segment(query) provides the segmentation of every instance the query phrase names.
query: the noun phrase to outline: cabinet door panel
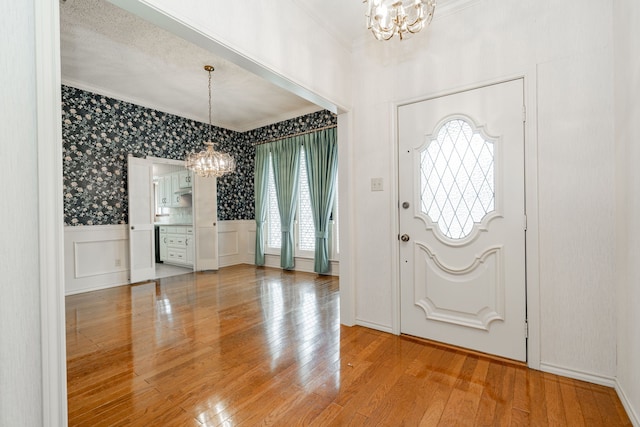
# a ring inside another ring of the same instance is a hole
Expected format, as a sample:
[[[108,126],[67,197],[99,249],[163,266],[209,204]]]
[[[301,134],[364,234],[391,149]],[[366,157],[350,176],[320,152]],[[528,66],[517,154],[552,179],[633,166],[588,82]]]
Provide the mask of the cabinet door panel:
[[[166,261],[168,257],[167,249],[168,247],[168,238],[166,233],[161,232],[160,235],[160,257],[161,261]]]
[[[183,172],[179,172],[179,187],[182,189],[190,188],[192,187],[191,182],[191,175],[189,171],[181,171]]]

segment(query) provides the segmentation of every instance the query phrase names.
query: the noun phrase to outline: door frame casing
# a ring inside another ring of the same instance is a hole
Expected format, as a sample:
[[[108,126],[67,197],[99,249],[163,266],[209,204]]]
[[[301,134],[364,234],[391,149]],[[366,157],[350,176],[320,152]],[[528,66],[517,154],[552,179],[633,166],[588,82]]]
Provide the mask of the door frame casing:
[[[525,205],[525,212],[527,220],[525,237],[526,299],[526,315],[528,327],[527,350],[527,364],[530,368],[539,369],[540,365],[540,308],[539,285],[539,229],[538,206],[538,176],[536,94],[536,68],[524,72],[465,85],[414,98],[390,103],[391,129],[393,144],[390,145],[391,177],[391,200],[393,201],[392,218],[394,224],[390,241],[398,243],[392,245],[391,267],[392,271],[392,332],[397,335],[401,334],[400,263],[399,237],[400,231],[399,204],[399,175],[398,154],[399,144],[398,111],[401,106],[418,102],[426,101],[518,79],[523,79],[523,93],[525,110],[523,112],[525,119],[524,125]]]
[[[35,94],[37,98],[37,137],[36,146],[38,161],[38,229],[40,259],[34,262],[40,269],[39,293],[40,299],[40,350],[42,363],[41,372],[42,426],[67,426],[67,385],[64,280],[64,236],[62,155],[62,123],[60,119],[62,112],[61,102],[60,31],[59,4],[55,2],[36,1],[33,5],[34,33]],[[41,408],[29,408],[37,412]]]

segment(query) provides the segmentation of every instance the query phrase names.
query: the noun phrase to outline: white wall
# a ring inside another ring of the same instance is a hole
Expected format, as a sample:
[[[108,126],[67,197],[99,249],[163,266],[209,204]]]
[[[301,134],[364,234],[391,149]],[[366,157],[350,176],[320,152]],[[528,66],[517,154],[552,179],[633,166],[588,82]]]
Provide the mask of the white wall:
[[[349,107],[351,99],[349,61],[349,51],[306,15],[292,1],[252,0],[216,1],[186,0],[178,2],[171,0],[109,0],[110,2],[151,19],[151,14],[145,8],[149,6],[208,36],[216,44],[204,46],[248,69],[297,93],[302,96],[327,108],[322,100],[330,100],[332,104],[342,107]],[[264,69],[274,72],[275,76],[262,73]],[[162,19],[154,19],[158,25],[162,25]],[[189,39],[200,45],[197,37]],[[308,94],[320,97],[307,98]],[[222,46],[221,51],[216,45]],[[256,62],[261,66],[255,67]]]
[[[355,268],[358,322],[385,330],[392,328],[394,320],[393,285],[396,280],[392,266],[396,233],[394,192],[389,190],[395,180],[393,104],[507,76],[526,74],[527,79],[537,81],[537,104],[532,106],[538,117],[536,125],[539,163],[526,165],[538,172],[539,225],[540,356],[543,368],[576,373],[599,382],[612,383],[615,372],[615,313],[614,294],[615,213],[613,128],[612,7],[610,1],[591,0],[587,8],[581,0],[557,2],[483,0],[458,13],[436,18],[426,32],[406,42],[366,42],[353,53],[354,75],[362,77],[354,83],[354,205],[356,220],[354,249],[357,255]],[[382,177],[387,184],[384,192],[370,192],[371,177]]]
[[[0,116],[3,120],[0,148],[0,177],[3,183],[14,183],[4,186],[3,195],[4,200],[0,215],[2,226],[0,234],[4,243],[0,247],[0,347],[0,426],[23,425],[43,425],[42,383],[40,321],[40,282],[38,262],[38,176],[37,147],[35,47],[35,14],[33,2],[2,2],[0,9],[0,26],[2,33],[0,44],[3,59],[0,63],[0,94]]]
[[[614,22],[615,118],[615,131],[617,155],[617,199],[618,249],[617,253],[618,291],[617,305],[618,309],[617,352],[618,357],[617,378],[619,395],[636,425],[640,425],[640,355],[640,288],[640,265],[637,259],[640,252],[640,232],[637,225],[637,220],[640,216],[640,144],[640,131],[638,126],[640,117],[640,103],[637,98],[640,90],[640,4],[634,0],[623,0],[614,2]]]

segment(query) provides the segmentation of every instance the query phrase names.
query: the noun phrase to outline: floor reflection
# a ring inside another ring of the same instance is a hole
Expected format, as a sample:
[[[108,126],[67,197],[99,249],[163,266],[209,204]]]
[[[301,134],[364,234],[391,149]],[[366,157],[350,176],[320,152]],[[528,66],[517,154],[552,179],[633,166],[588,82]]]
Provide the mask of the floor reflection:
[[[357,326],[349,328],[339,325],[338,278],[237,265],[214,272],[182,275],[140,285],[126,286],[66,297],[69,426],[133,425],[138,426],[304,425],[557,425],[549,420],[573,420],[584,413],[588,425],[631,425],[613,389],[527,369],[523,366]],[[561,395],[564,405],[553,405]]]
[[[279,401],[282,397],[281,387],[304,388],[319,371],[326,370],[331,388],[339,388],[339,370],[317,365],[320,360],[339,361],[339,338],[337,278],[318,278],[311,274],[298,274],[244,266],[215,272],[181,275],[144,283],[67,297],[67,327],[70,425],[91,425],[99,420],[123,420],[138,416],[151,419],[170,415],[172,420],[184,418],[200,425],[217,425],[242,418],[238,408],[259,403],[244,401],[254,387],[265,387],[262,399]]]

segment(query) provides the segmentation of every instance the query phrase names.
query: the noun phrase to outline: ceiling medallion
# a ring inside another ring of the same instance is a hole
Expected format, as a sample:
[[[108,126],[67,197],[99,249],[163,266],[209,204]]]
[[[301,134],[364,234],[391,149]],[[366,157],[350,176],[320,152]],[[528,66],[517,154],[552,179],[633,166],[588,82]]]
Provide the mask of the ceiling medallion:
[[[208,141],[204,143],[207,148],[199,153],[190,153],[185,160],[185,167],[202,177],[219,177],[235,171],[235,159],[227,153],[218,152],[214,150],[214,142]],[[209,108],[209,130],[211,131],[212,122],[211,117],[212,106],[211,87],[211,74],[214,69],[212,65],[205,65],[204,70],[208,72]]]
[[[431,22],[435,10],[436,0],[363,0],[363,3],[367,3],[367,7],[366,18],[367,26],[378,40],[388,40],[397,34],[401,41],[409,36],[418,32]]]

